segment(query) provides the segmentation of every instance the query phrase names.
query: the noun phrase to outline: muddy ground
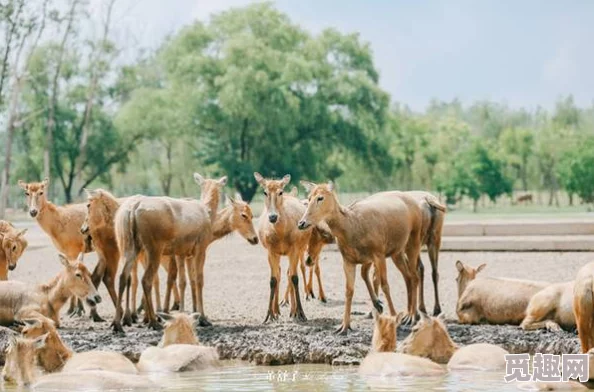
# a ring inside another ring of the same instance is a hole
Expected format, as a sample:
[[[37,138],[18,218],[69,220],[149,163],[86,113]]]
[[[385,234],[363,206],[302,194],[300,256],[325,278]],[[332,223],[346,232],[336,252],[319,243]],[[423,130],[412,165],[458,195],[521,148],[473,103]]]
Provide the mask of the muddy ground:
[[[366,316],[370,309],[367,292],[362,281],[357,278],[353,304],[352,331],[347,337],[336,336],[333,332],[340,323],[344,304],[344,279],[341,259],[338,252],[326,251],[321,264],[324,288],[329,301],[324,304],[317,300],[303,301],[308,322],[296,323],[288,318],[288,308],[281,308],[281,321],[262,325],[266,313],[269,290],[269,271],[265,251],[261,245],[252,246],[240,237],[232,235],[212,245],[208,253],[205,274],[204,302],[207,315],[213,323],[213,327],[198,327],[197,334],[204,344],[216,346],[223,359],[242,359],[258,364],[285,364],[306,362],[337,364],[356,364],[367,352],[371,341],[372,321]],[[554,281],[570,281],[582,265],[592,261],[592,254],[587,252],[559,253],[443,252],[440,256],[440,292],[442,306],[448,318],[454,320],[456,295],[454,262],[459,259],[474,265],[488,263],[483,275]],[[554,333],[543,331],[525,332],[514,326],[461,326],[450,320],[448,326],[453,340],[460,345],[481,342],[498,344],[511,352],[578,353],[579,346],[576,334],[568,332]],[[109,323],[94,323],[86,319],[71,319],[64,314],[61,333],[65,342],[77,352],[97,348],[120,351],[135,360],[143,349],[158,342],[161,334],[144,328],[140,325],[127,329],[125,335],[114,335],[109,328]],[[27,235],[30,245],[10,279],[32,282],[45,282],[61,269],[56,252],[47,236],[32,221],[16,222],[16,226],[29,227]],[[403,281],[393,264],[388,270],[392,295],[398,310],[403,311],[405,304],[405,290]],[[104,299],[99,308],[100,314],[110,321],[113,316],[113,306],[103,286],[100,291]],[[433,308],[433,294],[429,262],[423,253],[427,268],[425,289],[428,309]],[[92,253],[84,260],[91,269],[97,258]],[[404,339],[409,331],[402,327],[399,331],[399,339]],[[280,285],[282,294],[287,283],[285,278]],[[6,332],[0,331],[0,348],[5,340],[1,338]],[[284,272],[288,261],[283,261]],[[188,292],[187,303],[191,303]]]

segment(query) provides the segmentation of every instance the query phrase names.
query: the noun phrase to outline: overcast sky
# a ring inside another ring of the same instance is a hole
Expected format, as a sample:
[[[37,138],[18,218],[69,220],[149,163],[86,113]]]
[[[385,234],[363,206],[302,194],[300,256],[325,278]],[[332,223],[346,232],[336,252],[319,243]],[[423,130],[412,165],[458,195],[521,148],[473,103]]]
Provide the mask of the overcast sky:
[[[370,42],[381,77],[379,84],[392,95],[393,100],[403,102],[421,111],[432,98],[450,100],[457,97],[466,103],[482,99],[501,101],[515,107],[522,106],[533,108],[538,105],[552,107],[559,96],[573,94],[579,105],[590,105],[594,98],[594,1],[586,0],[416,0],[341,0],[278,0],[277,7],[310,31],[317,32],[326,27],[333,27],[345,32],[359,32],[362,39]],[[248,4],[250,0],[117,0],[118,39],[134,42],[136,47],[156,47],[165,36],[198,18],[206,21],[210,14],[230,7]],[[95,8],[100,9],[105,0],[93,0]]]

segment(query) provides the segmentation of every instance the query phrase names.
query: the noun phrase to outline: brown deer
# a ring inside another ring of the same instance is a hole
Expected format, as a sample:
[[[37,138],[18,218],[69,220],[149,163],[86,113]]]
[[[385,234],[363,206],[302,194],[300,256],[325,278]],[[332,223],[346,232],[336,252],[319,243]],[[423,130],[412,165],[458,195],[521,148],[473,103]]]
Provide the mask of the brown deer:
[[[201,346],[190,344],[173,344],[165,347],[148,347],[140,356],[137,366],[138,370],[142,372],[180,372],[201,370],[210,367],[217,366],[219,359],[217,351],[214,347]]]
[[[506,324],[519,325],[526,316],[526,308],[531,298],[540,291],[551,284],[547,282],[502,278],[478,278],[469,281],[467,273],[471,268],[457,260],[456,266],[459,272],[457,280],[459,296],[456,312],[460,323],[469,324],[487,323],[492,324]]]
[[[24,283],[16,281],[6,281],[0,282],[0,324],[9,325],[20,319],[41,314],[52,319],[59,326],[59,312],[66,301],[74,295],[80,298],[86,298],[90,306],[101,302],[101,298],[91,280],[91,274],[81,261],[69,262],[64,255],[60,255],[60,260],[65,268],[47,284],[34,288]]]
[[[530,299],[526,311],[526,316],[520,325],[523,330],[530,330],[544,328],[550,331],[571,330],[575,329],[576,325],[574,313],[573,314],[574,281],[552,284],[538,292]]]
[[[122,354],[114,352],[95,350],[85,352],[75,353],[65,345],[55,327],[53,321],[45,317],[36,317],[21,320],[25,325],[21,333],[24,337],[32,339],[41,336],[46,336],[45,342],[45,346],[36,351],[38,364],[47,372],[54,372],[58,371],[67,372],[90,370],[104,370],[127,374],[137,374],[138,372],[134,364]]]
[[[322,303],[326,303],[327,299],[323,287],[320,266],[320,258],[321,252],[324,246],[335,243],[335,239],[330,230],[324,222],[322,222],[312,229],[312,233],[310,239],[307,249],[307,253],[305,259],[305,263],[309,268],[309,276],[306,282],[306,299],[315,298],[313,288],[313,274],[315,271],[318,287],[318,298]]]
[[[358,373],[367,376],[393,377],[406,376],[437,376],[442,375],[446,372],[444,368],[428,359],[417,356],[393,352],[396,350],[397,334],[397,328],[400,321],[400,317],[380,315],[374,308],[372,312],[375,322],[371,350],[362,362]]]
[[[174,344],[192,344],[196,345],[200,343],[195,333],[195,326],[199,319],[199,314],[188,315],[183,313],[178,313],[170,314],[161,312],[159,315],[165,322],[163,336],[159,344],[159,347],[165,347]]]
[[[582,353],[587,353],[590,349],[594,348],[594,262],[587,264],[580,269],[576,277],[573,294],[573,310],[581,345]]]
[[[49,186],[49,179],[47,178],[40,182],[25,183],[19,179],[18,184],[24,191],[30,216],[35,219],[44,232],[48,235],[59,252],[64,254],[68,259],[73,260],[81,253],[90,253],[88,239],[79,232],[86,215],[86,205],[81,203],[62,206],[57,206],[47,200],[47,190]],[[98,286],[102,278],[98,273],[104,269],[103,262],[100,258],[93,273],[93,282]],[[75,307],[76,301],[72,298],[69,313],[81,315],[84,311],[82,301],[78,300],[78,308]],[[91,316],[94,321],[103,321],[97,312],[95,307],[91,307]]]
[[[516,200],[516,204],[527,203],[529,203],[528,202],[532,204],[533,202],[533,195],[531,194],[526,194],[519,196]]]
[[[422,213],[416,200],[402,192],[384,192],[378,193],[344,207],[339,202],[334,192],[332,183],[318,185],[302,181],[309,192],[309,200],[307,209],[297,226],[301,229],[305,229],[324,220],[336,238],[339,249],[342,255],[346,280],[346,299],[342,325],[337,332],[345,335],[350,328],[350,316],[357,264],[361,264],[361,276],[365,282],[374,307],[381,312],[382,306],[376,294],[368,272],[373,265],[376,270],[392,316],[396,314],[391,297],[388,283],[385,258],[390,256],[403,276],[407,287],[408,307],[404,322],[413,323],[418,319],[417,298],[419,279],[417,265],[421,246],[422,224]]]
[[[287,274],[291,283],[290,296],[291,303],[290,316],[300,321],[306,321],[307,319],[303,310],[298,287],[299,281],[297,270],[300,262],[303,257],[311,235],[311,230],[297,230],[297,223],[300,217],[305,211],[305,206],[295,197],[288,195],[284,195],[284,189],[290,181],[291,177],[288,173],[280,180],[266,179],[259,173],[255,171],[254,176],[256,180],[264,190],[265,200],[264,209],[259,219],[259,238],[268,253],[268,261],[271,273],[269,302],[267,315],[264,322],[277,320],[280,315],[279,305],[280,265],[281,256],[289,256],[289,266]]]
[[[17,230],[10,222],[0,220],[0,280],[8,280],[8,270],[13,271],[16,267],[19,259],[27,247],[28,243],[24,236],[28,229]]]
[[[509,352],[495,345],[481,343],[468,345],[460,348],[453,342],[441,317],[428,317],[421,313],[421,319],[412,329],[410,335],[401,343],[400,352],[426,358],[441,364],[448,364],[448,370],[500,370],[505,369],[506,364],[505,357]]]
[[[123,332],[121,323],[123,310],[121,305],[122,297],[133,267],[142,251],[147,260],[147,267],[142,279],[145,316],[150,328],[159,330],[163,328],[158,322],[151,299],[154,277],[158,270],[163,252],[168,245],[175,249],[175,255],[183,258],[192,257],[190,272],[190,279],[194,311],[198,311],[206,324],[202,300],[203,270],[206,248],[212,234],[212,224],[218,207],[220,190],[226,183],[226,176],[219,180],[205,180],[200,176],[195,174],[195,180],[201,187],[202,192],[201,201],[186,199],[177,199],[166,197],[154,197],[140,196],[125,201],[118,210],[114,220],[116,237],[122,260],[123,270],[119,276],[118,303],[113,327],[115,331]],[[180,295],[183,304],[183,286],[179,285]]]
[[[29,339],[15,335],[10,336],[5,354],[5,364],[2,371],[2,375],[5,382],[14,382],[20,385],[28,386],[37,378],[36,359],[36,350],[44,347],[46,343],[47,334],[33,339]]]

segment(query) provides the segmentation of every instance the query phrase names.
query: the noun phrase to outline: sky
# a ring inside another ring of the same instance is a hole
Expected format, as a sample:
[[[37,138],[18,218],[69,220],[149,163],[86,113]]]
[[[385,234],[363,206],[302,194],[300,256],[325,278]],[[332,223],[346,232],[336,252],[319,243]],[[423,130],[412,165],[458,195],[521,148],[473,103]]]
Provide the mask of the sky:
[[[423,110],[431,99],[448,100],[458,98],[466,105],[478,100],[492,100],[506,103],[511,106],[533,109],[537,106],[552,107],[559,97],[572,94],[579,106],[590,106],[594,100],[594,22],[594,0],[482,0],[478,1],[466,0],[341,0],[276,0],[275,5],[293,20],[313,33],[332,27],[346,33],[358,32],[362,40],[370,42],[380,77],[380,85],[391,94],[393,101],[403,102],[416,110]],[[248,4],[251,0],[118,0],[115,11],[117,24],[114,34],[120,40],[126,40],[131,51],[144,47],[154,48],[168,35],[197,19],[206,21],[211,13]],[[98,14],[107,0],[91,0]]]

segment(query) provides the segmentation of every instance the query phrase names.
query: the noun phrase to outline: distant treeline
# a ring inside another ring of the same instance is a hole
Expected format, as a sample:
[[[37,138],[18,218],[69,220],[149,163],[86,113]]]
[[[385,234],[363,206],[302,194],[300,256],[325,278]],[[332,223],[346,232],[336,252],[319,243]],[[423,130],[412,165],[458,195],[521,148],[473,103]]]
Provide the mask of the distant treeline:
[[[516,189],[548,190],[552,204],[561,188],[588,203],[594,201],[594,108],[577,108],[571,96],[560,99],[555,109],[527,111],[492,102],[477,102],[467,107],[458,102],[432,102],[424,113],[413,113],[405,105],[391,102],[389,95],[379,87],[371,47],[356,34],[344,34],[329,28],[314,36],[266,2],[214,14],[208,23],[196,22],[169,38],[154,52],[143,52],[133,64],[119,65],[118,57],[124,48],[111,38],[115,0],[106,1],[99,35],[92,40],[80,33],[82,24],[88,21],[89,4],[82,0],[71,0],[67,3],[49,0],[11,0],[0,6],[0,25],[4,38],[1,45],[0,106],[5,132],[0,133],[2,180],[0,184],[0,217],[10,196],[17,195],[16,179],[32,181],[50,176],[54,201],[67,202],[81,198],[85,187],[105,187],[119,194],[196,195],[191,173],[196,170],[205,175],[229,175],[229,185],[249,201],[258,189],[252,172],[279,177],[289,172],[295,181],[304,178],[314,181],[336,180],[342,191],[368,191],[422,188],[442,193],[452,205],[465,196],[477,201],[484,195],[493,200]]]

